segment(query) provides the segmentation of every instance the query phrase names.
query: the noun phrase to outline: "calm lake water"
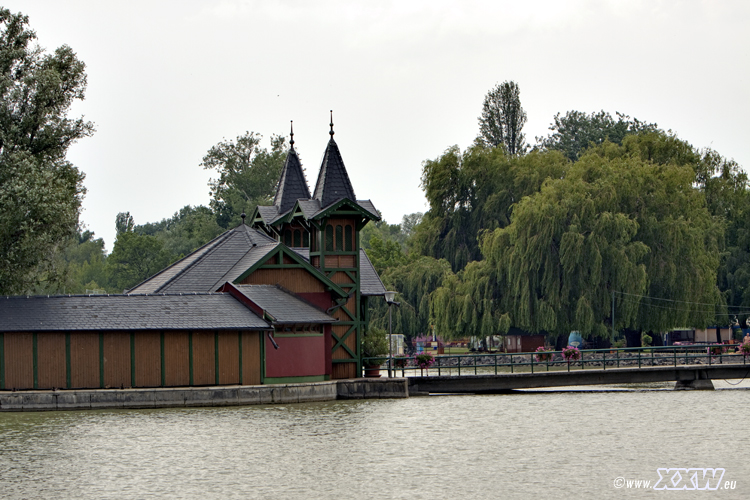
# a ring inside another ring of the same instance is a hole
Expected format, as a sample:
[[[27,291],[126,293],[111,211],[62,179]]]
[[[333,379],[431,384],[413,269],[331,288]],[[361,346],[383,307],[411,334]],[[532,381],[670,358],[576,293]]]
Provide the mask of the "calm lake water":
[[[488,396],[436,396],[396,400],[377,400],[231,408],[16,413],[0,413],[0,496],[4,498],[186,498],[355,499],[638,498],[750,498],[748,411],[750,390],[715,383],[727,390],[707,391],[630,390],[618,391],[537,392]],[[657,491],[614,486],[615,479],[658,481],[657,468],[700,468],[725,468],[723,481],[735,481],[735,489],[712,491]]]

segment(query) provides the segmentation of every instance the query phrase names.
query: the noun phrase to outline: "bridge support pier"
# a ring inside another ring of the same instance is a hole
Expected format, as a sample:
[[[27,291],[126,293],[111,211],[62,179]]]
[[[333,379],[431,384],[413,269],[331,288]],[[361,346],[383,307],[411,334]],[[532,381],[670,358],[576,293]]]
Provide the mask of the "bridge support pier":
[[[711,379],[696,379],[694,380],[679,380],[675,382],[674,390],[714,390],[714,386]]]

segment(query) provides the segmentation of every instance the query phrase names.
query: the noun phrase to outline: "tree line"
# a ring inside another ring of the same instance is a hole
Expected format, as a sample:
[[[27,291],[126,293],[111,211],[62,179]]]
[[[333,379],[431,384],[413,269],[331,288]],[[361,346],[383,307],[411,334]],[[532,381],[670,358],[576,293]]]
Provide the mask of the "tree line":
[[[402,307],[394,311],[395,330],[412,335],[433,331],[446,338],[504,334],[512,326],[563,342],[572,329],[607,343],[624,334],[633,346],[642,335],[684,326],[699,327],[730,323],[735,316],[750,313],[750,292],[745,284],[750,276],[748,211],[750,204],[747,176],[738,164],[709,149],[698,149],[657,126],[619,113],[570,111],[554,117],[548,137],[537,137],[535,145],[526,144],[521,130],[525,119],[517,83],[505,81],[485,96],[477,140],[463,151],[452,145],[440,157],[423,162],[421,183],[430,207],[413,229],[401,255],[391,255],[382,276],[387,287],[398,290]],[[380,304],[375,323],[387,327],[386,307]]]

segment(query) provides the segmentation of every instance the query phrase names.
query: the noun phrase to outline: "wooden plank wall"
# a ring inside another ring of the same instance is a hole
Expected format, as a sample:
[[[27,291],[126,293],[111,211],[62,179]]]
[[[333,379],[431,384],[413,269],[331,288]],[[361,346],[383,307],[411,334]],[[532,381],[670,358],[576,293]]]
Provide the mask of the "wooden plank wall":
[[[189,352],[190,340],[188,332],[180,331],[170,331],[164,333],[164,357],[165,375],[164,380],[165,386],[186,386],[190,385],[190,356]]]
[[[57,389],[147,387],[175,387],[195,385],[238,384],[252,385],[262,383],[262,364],[261,332],[235,331],[156,331],[0,333],[0,390]]]
[[[256,332],[242,332],[242,378],[241,383],[244,385],[256,385],[260,384],[262,380],[261,375],[262,371],[261,354],[261,347],[262,333]]]
[[[131,386],[131,365],[130,334],[127,332],[107,332],[102,334],[102,353],[101,360],[103,364],[103,380],[105,388],[122,388]]]
[[[260,284],[279,285],[295,293],[325,292],[325,286],[319,279],[306,270],[302,269],[264,269],[260,268],[251,274],[240,283],[243,284]]]
[[[42,335],[37,334],[37,344],[38,360],[43,360],[38,365],[38,388],[63,388],[67,387],[66,348],[66,337],[65,333],[47,333]]]

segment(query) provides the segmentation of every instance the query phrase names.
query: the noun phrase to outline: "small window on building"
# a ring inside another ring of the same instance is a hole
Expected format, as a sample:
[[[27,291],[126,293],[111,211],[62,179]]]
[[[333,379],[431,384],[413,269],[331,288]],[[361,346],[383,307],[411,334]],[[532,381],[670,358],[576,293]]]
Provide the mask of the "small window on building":
[[[297,228],[294,232],[293,247],[297,248],[301,247],[302,244],[301,239],[301,231]]]
[[[345,226],[345,250],[348,251],[352,251],[353,249],[353,239],[352,228],[350,225],[346,225],[348,226]]]
[[[304,231],[302,235],[302,239],[303,241],[302,246],[305,248],[309,248],[310,246],[310,237],[308,232],[306,231]]]
[[[292,246],[292,234],[291,230],[288,229],[284,231],[284,244],[290,247]]]
[[[326,233],[325,238],[326,238],[325,247],[326,251],[333,251],[334,247],[334,241],[333,226],[329,224],[329,225],[326,226],[325,233]]]
[[[337,225],[336,228],[336,250],[339,251],[343,251],[344,247],[343,246],[343,229],[342,225]]]

